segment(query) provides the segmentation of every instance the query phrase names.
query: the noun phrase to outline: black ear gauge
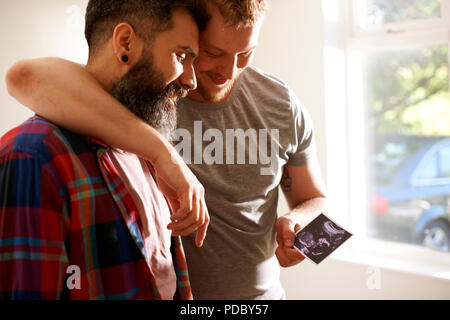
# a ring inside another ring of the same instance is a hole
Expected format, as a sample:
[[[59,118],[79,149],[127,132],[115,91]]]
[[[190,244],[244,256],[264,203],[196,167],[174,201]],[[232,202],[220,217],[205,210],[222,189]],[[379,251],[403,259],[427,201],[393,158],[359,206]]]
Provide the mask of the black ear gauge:
[[[122,61],[122,62],[126,63],[130,60],[129,59],[127,55],[122,55],[121,59]]]

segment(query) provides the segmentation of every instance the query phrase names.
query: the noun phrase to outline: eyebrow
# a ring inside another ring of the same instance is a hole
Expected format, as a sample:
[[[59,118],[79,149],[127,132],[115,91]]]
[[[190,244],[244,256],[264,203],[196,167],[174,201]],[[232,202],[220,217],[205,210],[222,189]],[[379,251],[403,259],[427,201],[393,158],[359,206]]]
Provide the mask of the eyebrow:
[[[189,46],[179,46],[179,48],[185,50],[192,58],[196,58],[197,57],[197,53]]]
[[[206,48],[219,51],[223,53],[226,53],[226,51],[220,48],[216,47],[212,45],[206,45]],[[239,52],[242,53],[247,53],[257,48],[257,45],[254,46],[249,49],[245,51]]]

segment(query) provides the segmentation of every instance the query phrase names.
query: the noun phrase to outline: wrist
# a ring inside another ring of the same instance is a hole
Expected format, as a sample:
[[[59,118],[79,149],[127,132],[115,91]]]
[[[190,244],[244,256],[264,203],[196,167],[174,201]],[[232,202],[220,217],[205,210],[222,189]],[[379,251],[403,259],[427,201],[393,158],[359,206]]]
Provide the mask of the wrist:
[[[299,225],[301,229],[302,228],[306,225],[304,219],[305,218],[301,215],[296,214],[295,210],[290,212],[280,217],[279,219],[284,220],[290,225],[294,227],[292,228],[295,228],[295,225]]]
[[[137,145],[135,147],[140,149],[139,155],[146,159],[148,161],[153,164],[160,162],[161,163],[166,163],[169,161],[173,151],[174,151],[172,146],[168,140],[157,131],[157,130],[145,123],[142,123],[143,130],[139,130],[142,132],[138,136],[143,138],[136,141]]]

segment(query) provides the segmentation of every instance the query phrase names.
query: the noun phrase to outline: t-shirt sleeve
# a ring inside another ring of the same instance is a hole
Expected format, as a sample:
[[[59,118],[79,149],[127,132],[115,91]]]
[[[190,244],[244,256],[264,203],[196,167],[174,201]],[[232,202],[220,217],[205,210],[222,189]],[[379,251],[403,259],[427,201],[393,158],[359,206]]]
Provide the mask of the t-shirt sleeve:
[[[288,153],[289,158],[287,164],[287,165],[298,166],[306,166],[316,155],[316,147],[314,137],[314,128],[313,123],[308,111],[301,103],[295,93],[290,90],[289,89],[292,116],[291,120],[291,143],[290,150]]]

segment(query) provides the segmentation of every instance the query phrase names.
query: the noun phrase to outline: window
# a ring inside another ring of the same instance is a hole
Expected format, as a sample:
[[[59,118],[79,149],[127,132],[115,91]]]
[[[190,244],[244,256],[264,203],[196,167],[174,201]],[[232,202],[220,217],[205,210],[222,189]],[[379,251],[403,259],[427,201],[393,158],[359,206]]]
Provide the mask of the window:
[[[350,210],[368,237],[428,247],[432,249],[450,253],[450,160],[450,100],[449,59],[450,19],[450,0],[348,0],[348,23],[345,52],[348,73],[347,82],[350,168],[349,172],[350,190],[349,194]]]
[[[377,28],[384,25],[396,23],[402,23],[406,21],[427,20],[441,18],[441,1],[437,0],[364,0],[355,2],[356,16],[357,26],[362,29],[366,29]]]

